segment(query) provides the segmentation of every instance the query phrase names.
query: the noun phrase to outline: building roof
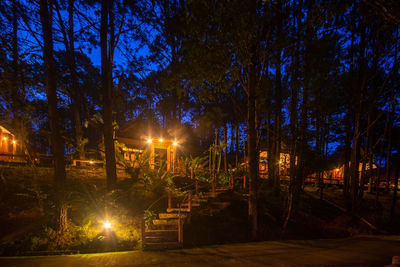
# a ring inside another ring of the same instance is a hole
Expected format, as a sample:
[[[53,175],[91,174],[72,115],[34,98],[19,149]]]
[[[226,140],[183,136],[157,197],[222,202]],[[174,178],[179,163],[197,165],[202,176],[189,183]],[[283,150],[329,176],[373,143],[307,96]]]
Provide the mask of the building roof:
[[[0,125],[0,131],[3,133],[13,135],[10,131],[5,128],[4,126]]]

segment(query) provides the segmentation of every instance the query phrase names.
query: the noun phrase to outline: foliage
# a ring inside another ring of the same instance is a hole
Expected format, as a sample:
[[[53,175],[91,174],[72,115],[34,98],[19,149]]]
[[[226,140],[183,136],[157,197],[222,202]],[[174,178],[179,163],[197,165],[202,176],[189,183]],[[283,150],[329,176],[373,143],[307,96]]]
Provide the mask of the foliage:
[[[155,212],[147,209],[144,212],[144,214],[145,226],[148,227],[152,221],[154,218],[155,220],[157,216]]]

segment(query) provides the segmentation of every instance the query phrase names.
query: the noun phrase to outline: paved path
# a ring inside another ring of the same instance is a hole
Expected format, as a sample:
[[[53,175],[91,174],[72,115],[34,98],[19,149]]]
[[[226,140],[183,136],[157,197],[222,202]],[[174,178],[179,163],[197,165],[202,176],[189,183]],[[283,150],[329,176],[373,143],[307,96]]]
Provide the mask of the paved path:
[[[332,240],[288,241],[273,241],[253,243],[221,245],[198,248],[166,251],[162,252],[140,251],[60,256],[20,257],[14,257],[0,258],[0,266],[110,266],[213,266],[340,266],[382,266],[391,264],[391,258],[395,255],[400,255],[400,236],[374,236]]]

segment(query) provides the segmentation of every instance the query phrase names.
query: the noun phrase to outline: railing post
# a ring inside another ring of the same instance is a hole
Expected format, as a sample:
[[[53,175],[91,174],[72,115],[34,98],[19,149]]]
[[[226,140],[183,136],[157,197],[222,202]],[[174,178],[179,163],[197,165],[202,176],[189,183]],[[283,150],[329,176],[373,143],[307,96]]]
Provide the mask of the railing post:
[[[146,234],[145,229],[146,231],[145,227],[146,229],[145,223],[145,219],[143,218],[142,220],[141,227],[142,243],[143,247],[145,246],[145,242]]]
[[[195,193],[198,198],[199,196],[199,187],[198,180],[196,180],[195,183]]]
[[[191,211],[192,205],[192,192],[190,189],[188,197],[188,207],[189,211]]]
[[[230,187],[233,191],[234,188],[234,179],[233,175],[230,175],[229,177]]]
[[[244,175],[243,178],[243,189],[246,189],[246,175]]]
[[[212,197],[216,197],[216,176],[214,172],[213,174],[212,189]]]
[[[178,223],[178,243],[182,244],[183,242],[183,221],[181,217],[182,216],[179,216]]]
[[[172,207],[172,195],[171,191],[168,190],[168,209],[171,209]]]

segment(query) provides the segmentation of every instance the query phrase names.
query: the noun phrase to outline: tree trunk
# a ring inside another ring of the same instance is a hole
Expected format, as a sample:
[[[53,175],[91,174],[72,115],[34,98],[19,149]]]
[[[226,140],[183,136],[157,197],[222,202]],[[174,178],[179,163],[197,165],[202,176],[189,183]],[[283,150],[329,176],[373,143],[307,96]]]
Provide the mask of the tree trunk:
[[[224,140],[225,145],[224,150],[224,171],[226,174],[228,169],[227,158],[228,141],[227,136],[227,127],[225,124],[223,128]]]
[[[248,115],[247,124],[248,148],[249,170],[249,202],[248,207],[249,219],[251,223],[251,235],[253,239],[257,239],[258,229],[257,197],[258,175],[258,157],[256,149],[256,141],[257,135],[255,121],[256,104],[255,71],[255,66],[251,64],[248,74]]]
[[[103,119],[104,123],[103,128],[105,150],[107,183],[107,190],[110,191],[116,187],[117,176],[116,175],[116,164],[114,140],[113,115],[112,117],[113,104],[112,101],[113,96],[112,65],[113,65],[112,58],[112,52],[113,48],[108,45],[108,29],[112,23],[112,7],[113,1],[109,0],[102,0],[101,5],[101,14],[100,37],[101,61],[101,76],[103,108]]]
[[[237,169],[239,166],[239,134],[240,136],[239,129],[239,124],[237,121],[235,124],[235,165]]]
[[[51,134],[51,145],[54,161],[54,177],[57,200],[57,205],[59,213],[59,231],[64,231],[67,226],[67,215],[66,217],[67,208],[65,201],[65,193],[64,191],[66,179],[64,156],[64,144],[60,133],[58,112],[57,107],[57,99],[55,66],[53,54],[52,20],[51,7],[47,1],[48,0],[40,0],[40,18],[42,27],[43,39],[43,54],[46,92],[48,101],[48,111]]]
[[[85,159],[85,150],[83,140],[83,134],[81,118],[80,111],[80,100],[81,98],[79,92],[79,87],[77,78],[76,67],[76,63],[74,49],[74,41],[75,43],[74,34],[74,22],[73,18],[74,12],[74,0],[68,0],[68,12],[69,16],[68,23],[68,29],[69,49],[67,49],[69,66],[71,78],[71,85],[73,113],[74,117],[75,127],[75,132],[77,148],[78,153],[81,160]]]

